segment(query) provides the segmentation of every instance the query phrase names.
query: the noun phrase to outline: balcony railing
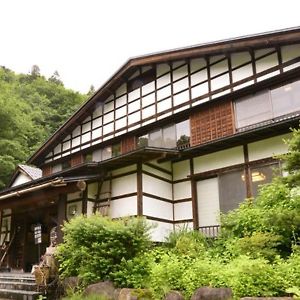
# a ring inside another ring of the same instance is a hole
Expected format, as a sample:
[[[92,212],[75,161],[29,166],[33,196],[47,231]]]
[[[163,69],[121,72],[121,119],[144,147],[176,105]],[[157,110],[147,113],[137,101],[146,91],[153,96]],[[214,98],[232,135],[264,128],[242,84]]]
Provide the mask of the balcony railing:
[[[217,237],[220,231],[220,225],[212,225],[210,226],[202,226],[198,228],[205,236],[215,238],[213,237]]]
[[[190,143],[185,143],[183,144],[177,145],[177,149],[179,150],[183,150],[190,147]]]

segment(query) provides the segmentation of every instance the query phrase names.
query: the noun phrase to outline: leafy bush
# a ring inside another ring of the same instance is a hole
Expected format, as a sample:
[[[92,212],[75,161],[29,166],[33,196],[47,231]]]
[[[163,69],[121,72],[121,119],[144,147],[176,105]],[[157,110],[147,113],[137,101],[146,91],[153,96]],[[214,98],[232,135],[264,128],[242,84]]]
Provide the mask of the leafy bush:
[[[149,278],[150,268],[149,257],[146,255],[141,255],[128,260],[123,258],[117,270],[110,275],[116,285],[120,287],[135,288],[144,288],[147,284],[148,276]]]
[[[300,251],[299,246],[295,246],[293,252],[290,257],[286,260],[282,260],[281,263],[279,263],[277,267],[277,271],[281,274],[282,274],[282,283],[283,289],[287,289],[291,288],[296,287],[300,288],[300,271],[299,273],[300,267]]]
[[[134,218],[115,220],[114,221],[107,217],[102,217],[99,215],[93,215],[88,217],[82,216],[72,219],[69,223],[65,223],[63,228],[64,236],[64,243],[58,246],[58,259],[60,263],[60,270],[62,277],[75,276],[80,276],[85,284],[101,280],[113,279],[113,273],[117,271],[124,260],[130,260],[149,249],[150,241],[148,233],[149,227],[144,219]]]
[[[241,256],[231,261],[231,262],[226,265],[224,270],[223,276],[226,286],[232,288],[235,298],[250,296],[257,297],[261,297],[276,296],[284,293],[281,283],[281,275],[277,272],[276,268],[272,265],[266,260],[262,258],[252,259],[246,256]]]
[[[197,288],[205,286],[220,287],[226,287],[226,286],[222,277],[222,274],[224,266],[220,261],[216,259],[212,259],[207,257],[208,258],[196,258],[192,263],[188,265],[181,279],[182,281],[182,286],[184,286],[184,292],[187,299],[189,299],[193,293]]]
[[[199,231],[195,231],[185,227],[183,227],[175,231],[170,233],[170,234],[166,239],[166,246],[174,251],[179,254],[193,256],[198,256],[205,253],[209,246],[208,239]]]
[[[162,299],[167,292],[171,290],[184,290],[185,288],[182,282],[182,277],[185,271],[188,266],[192,261],[188,256],[179,255],[167,250],[165,254],[161,255],[160,260],[156,262],[154,260],[151,266],[149,283],[150,287],[155,299]]]
[[[231,237],[241,238],[254,237],[259,232],[266,236],[273,235],[273,250],[277,249],[281,255],[288,256],[292,251],[292,246],[300,235],[300,192],[295,188],[291,188],[280,178],[275,180],[270,184],[263,186],[257,198],[254,202],[246,202],[241,204],[239,208],[222,216],[222,235],[225,240]],[[276,238],[276,247],[274,244]]]

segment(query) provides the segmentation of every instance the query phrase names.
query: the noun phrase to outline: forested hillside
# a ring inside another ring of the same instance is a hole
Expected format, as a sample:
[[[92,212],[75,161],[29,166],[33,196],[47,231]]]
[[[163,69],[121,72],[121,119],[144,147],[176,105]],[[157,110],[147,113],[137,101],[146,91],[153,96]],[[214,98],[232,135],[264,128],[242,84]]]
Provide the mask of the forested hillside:
[[[0,67],[0,189],[4,188],[16,166],[20,163],[25,162],[34,151],[65,121],[80,105],[88,96],[65,88],[62,82],[59,78],[59,74],[56,71],[48,80],[40,74],[38,66],[33,66],[30,74],[17,74],[10,70],[4,67]]]

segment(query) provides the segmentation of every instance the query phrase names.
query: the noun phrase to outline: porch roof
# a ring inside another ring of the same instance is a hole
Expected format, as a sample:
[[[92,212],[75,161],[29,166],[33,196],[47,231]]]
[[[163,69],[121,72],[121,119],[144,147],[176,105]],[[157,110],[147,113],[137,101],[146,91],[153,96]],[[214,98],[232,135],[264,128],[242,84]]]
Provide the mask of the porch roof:
[[[43,190],[46,188],[51,188],[60,187],[72,183],[87,181],[87,182],[105,177],[108,171],[127,166],[134,163],[140,162],[144,162],[155,159],[168,159],[176,157],[179,155],[179,151],[174,149],[169,149],[150,147],[144,147],[104,161],[98,162],[89,162],[83,163],[62,171],[43,177],[31,181],[23,184],[5,189],[0,192],[0,201],[9,198],[19,198],[24,194]]]

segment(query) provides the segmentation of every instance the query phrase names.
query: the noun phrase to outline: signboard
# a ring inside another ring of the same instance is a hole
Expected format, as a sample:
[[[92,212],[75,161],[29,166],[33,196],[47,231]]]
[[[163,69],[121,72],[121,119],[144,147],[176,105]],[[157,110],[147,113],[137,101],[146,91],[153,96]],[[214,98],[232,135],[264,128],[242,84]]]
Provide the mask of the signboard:
[[[42,242],[42,231],[41,224],[38,224],[34,225],[34,236],[35,244],[41,244]]]

